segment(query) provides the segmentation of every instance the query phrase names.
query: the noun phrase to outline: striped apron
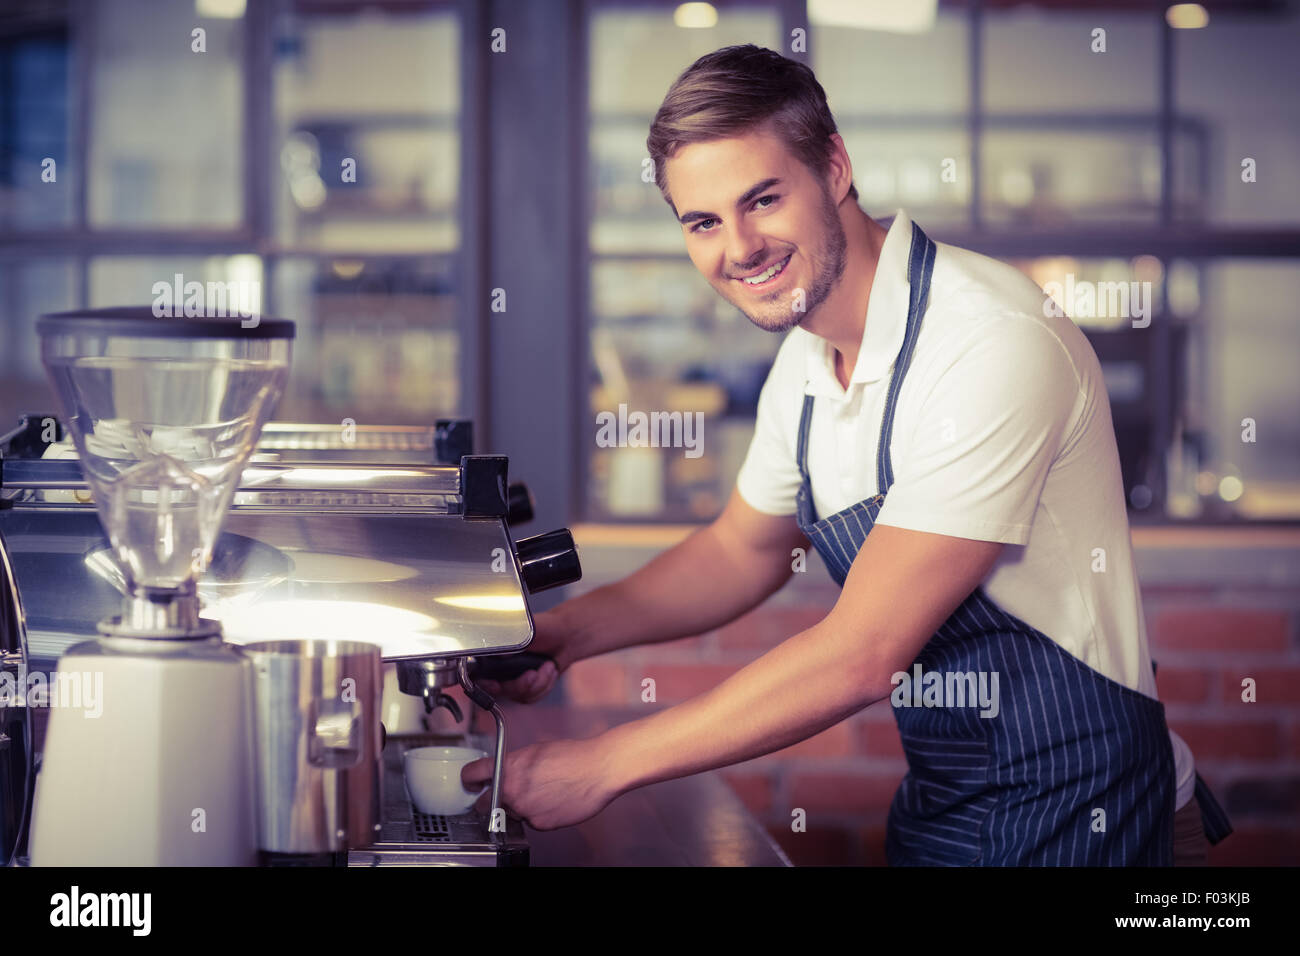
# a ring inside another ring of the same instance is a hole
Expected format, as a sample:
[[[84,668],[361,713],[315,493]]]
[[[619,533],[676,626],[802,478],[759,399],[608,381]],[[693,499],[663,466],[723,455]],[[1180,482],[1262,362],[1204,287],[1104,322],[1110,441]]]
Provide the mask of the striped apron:
[[[1174,757],[1162,703],[1094,671],[1041,632],[1002,610],[979,588],[972,592],[925,645],[910,669],[911,689],[896,688],[894,709],[909,769],[890,806],[886,854],[891,865],[1172,865],[1176,786]],[[894,479],[889,451],[898,394],[911,361],[927,299],[936,246],[914,223],[909,263],[909,303],[905,338],[893,369],[882,420],[877,463],[878,494],[822,519],[816,517],[807,465],[807,448],[814,398],[805,394],[797,442],[797,461],[802,481],[797,496],[797,521],[841,587]],[[1217,844],[1232,828],[1198,774],[1196,788],[1208,840]],[[998,711],[982,718],[977,694],[959,697],[954,691],[975,688],[982,673],[990,690],[997,674]],[[943,686],[954,688],[944,705]],[[933,699],[934,681],[943,681]]]

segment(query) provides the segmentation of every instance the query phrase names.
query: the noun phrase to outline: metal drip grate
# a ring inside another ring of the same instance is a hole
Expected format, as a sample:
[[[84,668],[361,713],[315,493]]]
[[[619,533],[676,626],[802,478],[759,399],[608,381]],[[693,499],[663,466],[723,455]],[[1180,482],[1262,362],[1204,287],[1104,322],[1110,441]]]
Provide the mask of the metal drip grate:
[[[415,842],[424,843],[452,843],[451,828],[446,816],[421,813],[412,806],[412,817]]]

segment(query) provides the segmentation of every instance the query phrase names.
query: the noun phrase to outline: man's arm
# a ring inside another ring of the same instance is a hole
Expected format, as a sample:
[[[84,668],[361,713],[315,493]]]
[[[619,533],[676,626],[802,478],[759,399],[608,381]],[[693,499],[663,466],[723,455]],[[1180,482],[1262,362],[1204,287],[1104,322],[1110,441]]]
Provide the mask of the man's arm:
[[[848,573],[841,597],[825,620],[790,638],[707,693],[655,715],[616,727],[604,734],[605,765],[615,794],[650,783],[736,763],[780,749],[824,730],[891,692],[893,673],[906,670],[936,630],[989,573],[1004,545],[1000,544],[875,525]]]
[[[891,674],[906,670],[933,633],[989,573],[1003,545],[876,524],[850,569],[840,600],[822,622],[788,639],[708,692],[660,713],[615,727],[590,740],[542,742],[507,756],[503,803],[536,829],[553,829],[587,820],[620,794],[640,786],[724,766],[775,751],[823,730],[891,692]],[[473,790],[492,777],[490,758],[467,765],[461,778]]]
[[[734,492],[721,515],[625,579],[600,588],[559,605],[538,622],[539,633],[545,629],[559,646],[553,650],[562,669],[575,661],[632,645],[667,641],[708,631],[740,616],[779,589],[792,574],[792,549],[808,545],[792,516],[773,516],[757,511]]]

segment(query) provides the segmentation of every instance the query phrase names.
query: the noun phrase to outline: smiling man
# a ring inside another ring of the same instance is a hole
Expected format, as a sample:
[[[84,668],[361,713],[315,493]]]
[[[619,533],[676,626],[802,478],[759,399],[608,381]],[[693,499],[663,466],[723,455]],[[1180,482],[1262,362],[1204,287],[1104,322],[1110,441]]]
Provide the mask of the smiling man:
[[[536,828],[553,828],[582,821],[631,788],[754,758],[808,738],[887,696],[892,701],[909,767],[888,814],[887,851],[891,864],[1158,865],[1203,860],[1206,840],[1227,834],[1226,818],[1194,772],[1190,750],[1167,727],[1152,675],[1108,400],[1097,358],[1076,326],[1047,307],[1041,289],[1008,265],[932,240],[900,210],[886,229],[859,208],[850,159],[812,71],[771,51],[748,46],[722,49],[697,61],[674,83],[652,123],[648,143],[662,194],[681,225],[687,253],[703,277],[761,329],[786,335],[759,400],[755,435],[724,513],[630,577],[539,614],[533,647],[556,661],[497,690],[521,700],[536,700],[573,661],[632,645],[671,640],[716,628],[758,605],[791,578],[794,550],[812,545],[843,590],[822,621],[788,639],[705,694],[588,740],[545,743],[507,755],[503,803]],[[490,778],[490,760],[466,767],[467,785]]]

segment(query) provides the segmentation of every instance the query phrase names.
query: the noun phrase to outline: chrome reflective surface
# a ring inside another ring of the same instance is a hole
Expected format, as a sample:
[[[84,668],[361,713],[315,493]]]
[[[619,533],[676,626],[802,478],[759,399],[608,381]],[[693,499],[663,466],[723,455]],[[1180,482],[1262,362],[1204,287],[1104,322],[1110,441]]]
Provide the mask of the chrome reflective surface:
[[[381,817],[381,765],[380,700],[383,668],[375,645],[354,641],[281,641],[250,644],[242,650],[253,664],[253,705],[259,817],[259,847],[266,852],[297,854],[336,852],[373,843],[379,830]]]
[[[513,547],[504,520],[429,513],[385,513],[322,507],[279,511],[235,508],[227,516],[215,551],[223,556],[210,581],[206,574],[197,582],[206,617],[221,621],[225,640],[234,643],[286,639],[358,640],[378,644],[385,659],[413,659],[522,650],[532,638],[533,628]],[[120,611],[121,595],[111,583],[87,565],[86,556],[107,545],[94,508],[82,504],[21,506],[0,510],[0,533],[5,534],[27,615],[29,654],[33,661],[53,661],[72,644],[96,633],[97,622]]]
[[[296,566],[286,585],[253,595],[236,595],[210,605],[206,613],[222,622],[226,640],[236,643],[269,639],[349,639],[378,643],[385,659],[449,656],[521,649],[531,640],[533,628],[511,542],[503,520],[415,514],[261,514],[235,511],[226,519],[229,530],[286,551]]]
[[[376,463],[362,466],[347,462],[328,461],[297,463],[264,460],[270,456],[257,456],[255,460],[243,469],[233,500],[234,505],[262,503],[270,495],[295,496],[311,493],[359,496],[352,504],[363,503],[362,494],[380,504],[399,505],[425,500],[449,506],[458,504],[461,491],[459,469],[453,466],[437,465],[410,466]],[[18,490],[88,492],[90,488],[78,461],[66,457],[56,459],[16,460],[7,464],[4,488]],[[89,494],[83,494],[77,501],[90,501]]]

